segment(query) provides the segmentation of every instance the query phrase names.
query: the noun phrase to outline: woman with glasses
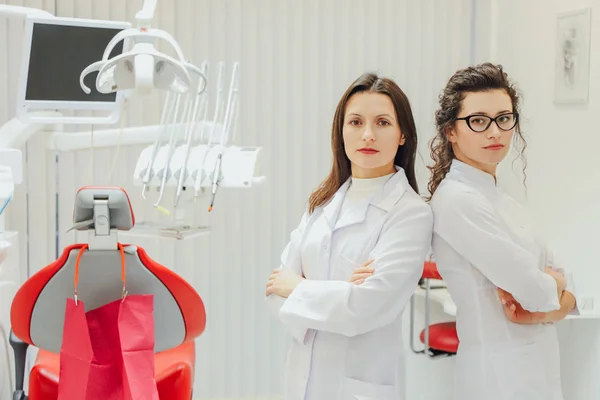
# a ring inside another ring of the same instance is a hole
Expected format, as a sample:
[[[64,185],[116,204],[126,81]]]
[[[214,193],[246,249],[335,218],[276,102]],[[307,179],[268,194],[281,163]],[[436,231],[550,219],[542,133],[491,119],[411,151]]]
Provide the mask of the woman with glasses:
[[[522,156],[525,143],[519,128],[519,98],[516,90],[501,67],[487,63],[457,71],[450,79],[440,98],[440,106],[436,113],[437,134],[430,148],[434,162],[429,187],[434,218],[433,252],[439,270],[457,307],[457,328],[460,344],[456,360],[455,400],[562,400],[558,338],[553,324],[575,310],[576,303],[572,288],[572,281],[557,264],[520,206],[497,187],[496,167],[505,159],[514,138]]]

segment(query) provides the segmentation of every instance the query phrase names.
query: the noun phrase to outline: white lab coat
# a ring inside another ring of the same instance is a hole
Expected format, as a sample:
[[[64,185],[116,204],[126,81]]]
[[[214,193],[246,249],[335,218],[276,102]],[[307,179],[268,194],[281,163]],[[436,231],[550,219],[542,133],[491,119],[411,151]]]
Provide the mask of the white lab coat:
[[[537,234],[522,207],[498,188],[492,176],[455,159],[450,171],[437,190],[430,203],[434,214],[433,254],[439,270],[457,307],[457,327],[460,344],[456,361],[455,400],[562,400],[559,349],[555,326],[551,324],[521,325],[510,322],[505,316],[497,292],[497,286],[507,291],[527,310],[546,312],[559,309],[556,283],[553,278],[543,272],[545,266],[558,268],[551,253]],[[572,277],[567,273],[568,291],[574,292]]]
[[[287,299],[272,295],[267,297],[270,306],[294,339],[287,359],[285,389],[285,400],[352,400],[356,399],[404,400],[405,384],[404,349],[402,337],[402,313],[417,285],[430,244],[433,220],[431,209],[411,188],[403,170],[399,169],[373,196],[337,221],[339,212],[350,181],[346,182],[325,206],[317,208],[312,215],[305,214],[297,228],[291,234],[291,239],[281,257],[282,267],[307,277]],[[358,287],[348,282],[353,270],[369,259],[373,259],[374,274]]]

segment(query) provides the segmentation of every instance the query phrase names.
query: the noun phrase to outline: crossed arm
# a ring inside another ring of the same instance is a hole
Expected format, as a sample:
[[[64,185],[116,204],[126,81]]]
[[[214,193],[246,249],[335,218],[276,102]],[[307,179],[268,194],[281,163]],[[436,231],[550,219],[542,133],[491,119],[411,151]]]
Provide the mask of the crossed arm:
[[[385,224],[379,239],[371,254],[373,264],[366,263],[360,271],[360,276],[351,281],[324,281],[303,279],[295,240],[291,240],[282,258],[282,268],[274,271],[267,284],[266,295],[272,309],[290,332],[300,342],[304,341],[306,331],[310,329],[340,334],[351,337],[373,330],[390,323],[396,318],[410,298],[421,274],[422,266],[429,247],[433,222],[431,211],[427,205],[416,207],[403,207],[394,211]]]
[[[525,310],[514,298],[511,294],[499,288],[498,295],[503,306],[504,313],[509,320],[518,324],[533,324],[554,323],[562,320],[573,311],[576,306],[576,300],[574,295],[570,292],[566,290],[562,292],[560,299],[560,309],[548,312],[533,312]]]
[[[539,259],[523,248],[513,242],[498,219],[491,205],[477,191],[456,190],[447,194],[452,198],[432,203],[435,216],[435,232],[447,243],[473,265],[498,288],[498,293],[508,319],[516,323],[525,323],[530,324],[555,322],[565,318],[576,306],[573,290],[572,280],[565,277],[563,273],[554,268],[554,262],[551,251],[545,252],[549,255],[548,266],[543,272],[539,267]]]

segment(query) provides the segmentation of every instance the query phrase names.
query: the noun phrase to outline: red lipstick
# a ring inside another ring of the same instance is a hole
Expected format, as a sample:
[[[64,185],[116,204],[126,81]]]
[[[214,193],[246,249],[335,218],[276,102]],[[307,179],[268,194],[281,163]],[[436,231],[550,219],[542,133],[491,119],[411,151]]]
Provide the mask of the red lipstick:
[[[358,152],[361,152],[363,154],[375,154],[379,152],[378,150],[372,148],[368,148],[366,147],[358,150]]]

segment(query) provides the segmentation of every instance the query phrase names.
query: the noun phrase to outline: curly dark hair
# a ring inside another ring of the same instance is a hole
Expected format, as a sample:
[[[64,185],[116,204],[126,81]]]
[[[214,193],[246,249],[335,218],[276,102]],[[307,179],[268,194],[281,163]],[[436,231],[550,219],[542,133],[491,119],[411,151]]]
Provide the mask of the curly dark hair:
[[[427,168],[431,171],[428,187],[431,197],[450,169],[452,161],[455,157],[452,146],[447,137],[447,130],[452,127],[459,113],[466,94],[472,92],[480,92],[497,89],[504,89],[511,99],[514,113],[519,113],[519,106],[520,96],[514,83],[509,80],[501,65],[495,65],[491,63],[484,63],[459,70],[451,77],[439,97],[439,108],[435,113],[435,120],[437,133],[430,144],[431,156],[435,164]],[[525,175],[526,161],[524,155],[527,144],[520,129],[520,125],[518,123],[515,130],[516,134],[514,143],[523,162],[523,172]]]

